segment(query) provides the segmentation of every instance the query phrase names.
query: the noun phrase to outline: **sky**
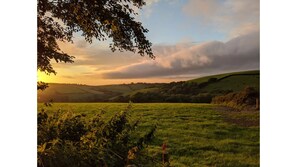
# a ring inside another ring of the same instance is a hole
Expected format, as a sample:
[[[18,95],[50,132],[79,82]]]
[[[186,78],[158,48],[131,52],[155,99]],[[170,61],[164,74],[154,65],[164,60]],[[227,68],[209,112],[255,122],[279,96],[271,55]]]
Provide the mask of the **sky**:
[[[259,59],[260,53],[260,30],[259,15],[260,13],[259,0],[146,0],[147,5],[141,9],[137,10],[139,14],[136,19],[142,22],[144,27],[150,30],[146,35],[153,44],[152,48],[156,59],[152,60],[146,56],[142,57],[131,52],[113,52],[107,47],[109,43],[103,42],[94,42],[91,44],[86,43],[83,38],[79,34],[75,34],[74,43],[59,43],[61,49],[70,55],[75,56],[74,63],[70,64],[52,62],[54,68],[57,72],[57,76],[52,74],[48,76],[42,73],[38,72],[38,80],[53,83],[74,83],[92,85],[99,85],[129,83],[134,82],[168,82],[186,80],[203,76],[227,72],[259,69],[260,63]]]

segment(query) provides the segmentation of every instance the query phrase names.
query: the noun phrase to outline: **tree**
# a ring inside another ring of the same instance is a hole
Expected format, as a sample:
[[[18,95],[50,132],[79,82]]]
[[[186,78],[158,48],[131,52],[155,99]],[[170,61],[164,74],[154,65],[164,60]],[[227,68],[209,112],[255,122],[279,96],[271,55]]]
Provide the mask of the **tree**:
[[[152,45],[144,34],[148,32],[148,30],[144,28],[140,22],[136,21],[134,17],[138,13],[133,9],[137,8],[140,9],[145,4],[144,0],[38,0],[37,21],[38,21],[37,38],[38,51],[37,52],[38,70],[47,74],[56,73],[51,64],[51,60],[58,62],[72,63],[74,58],[74,57],[63,52],[58,46],[57,41],[72,42],[74,33],[81,32],[86,41],[90,43],[95,39],[102,41],[107,40],[109,37],[112,41],[110,45],[111,50],[128,51],[136,52],[142,56],[147,55],[151,58],[154,58],[151,47]]]

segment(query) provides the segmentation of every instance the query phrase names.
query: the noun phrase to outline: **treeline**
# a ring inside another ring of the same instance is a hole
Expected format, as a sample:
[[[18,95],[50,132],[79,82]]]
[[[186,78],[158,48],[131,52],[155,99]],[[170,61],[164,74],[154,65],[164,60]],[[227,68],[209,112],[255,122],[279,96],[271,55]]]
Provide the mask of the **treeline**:
[[[127,102],[131,101],[136,103],[151,102],[173,102],[180,103],[178,102],[191,103],[210,103],[213,97],[218,96],[216,95],[229,93],[232,91],[221,91],[205,92],[201,89],[212,83],[217,82],[217,78],[211,78],[206,82],[201,83],[193,82],[187,82],[183,81],[179,82],[172,82],[168,84],[164,84],[159,87],[158,86],[158,91],[137,92],[133,94],[124,96],[125,95],[121,95],[117,97],[112,99],[111,101],[116,102]]]
[[[174,102],[179,103],[177,102],[192,103],[210,103],[213,96],[212,94],[206,93],[196,95],[176,94],[166,94],[154,92],[147,92],[145,93],[139,92],[136,93],[130,96],[119,96],[112,100],[112,102],[128,102],[130,101],[136,103],[156,102]]]

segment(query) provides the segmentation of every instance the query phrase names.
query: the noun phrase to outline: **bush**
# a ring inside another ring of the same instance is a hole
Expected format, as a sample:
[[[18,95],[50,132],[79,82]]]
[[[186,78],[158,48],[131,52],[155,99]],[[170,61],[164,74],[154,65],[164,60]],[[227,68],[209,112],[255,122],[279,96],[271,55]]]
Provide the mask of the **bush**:
[[[154,102],[161,102],[165,101],[163,100],[164,98],[162,94],[155,92],[138,92],[130,96],[130,101],[131,101],[135,103],[139,103]]]
[[[230,93],[225,95],[219,96],[217,96],[212,99],[212,103],[217,104],[221,104],[234,108],[242,110],[243,109],[247,109],[258,108],[257,104],[257,100],[259,100],[259,92],[254,89],[255,88],[250,87],[246,87],[245,89],[240,92],[236,93]]]
[[[95,166],[99,167],[108,166],[123,166],[135,163],[144,163],[140,153],[144,149],[146,144],[152,140],[156,127],[152,127],[146,134],[140,137],[136,138],[133,135],[138,124],[138,120],[133,122],[129,119],[130,111],[130,106],[126,110],[116,114],[108,121],[104,123],[101,113],[88,120],[83,114],[74,114],[70,112],[63,113],[59,111],[52,114],[48,114],[44,111],[38,112],[38,167],[70,167],[68,166],[77,167],[84,167]]]

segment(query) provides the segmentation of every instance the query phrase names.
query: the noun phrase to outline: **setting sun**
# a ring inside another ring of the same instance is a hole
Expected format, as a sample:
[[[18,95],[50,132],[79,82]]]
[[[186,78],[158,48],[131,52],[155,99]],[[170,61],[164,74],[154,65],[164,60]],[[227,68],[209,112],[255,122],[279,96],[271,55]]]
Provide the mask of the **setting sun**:
[[[53,82],[53,78],[56,78],[54,77],[55,75],[54,74],[48,75],[43,72],[42,72],[38,70],[37,73],[37,81],[48,82]]]

